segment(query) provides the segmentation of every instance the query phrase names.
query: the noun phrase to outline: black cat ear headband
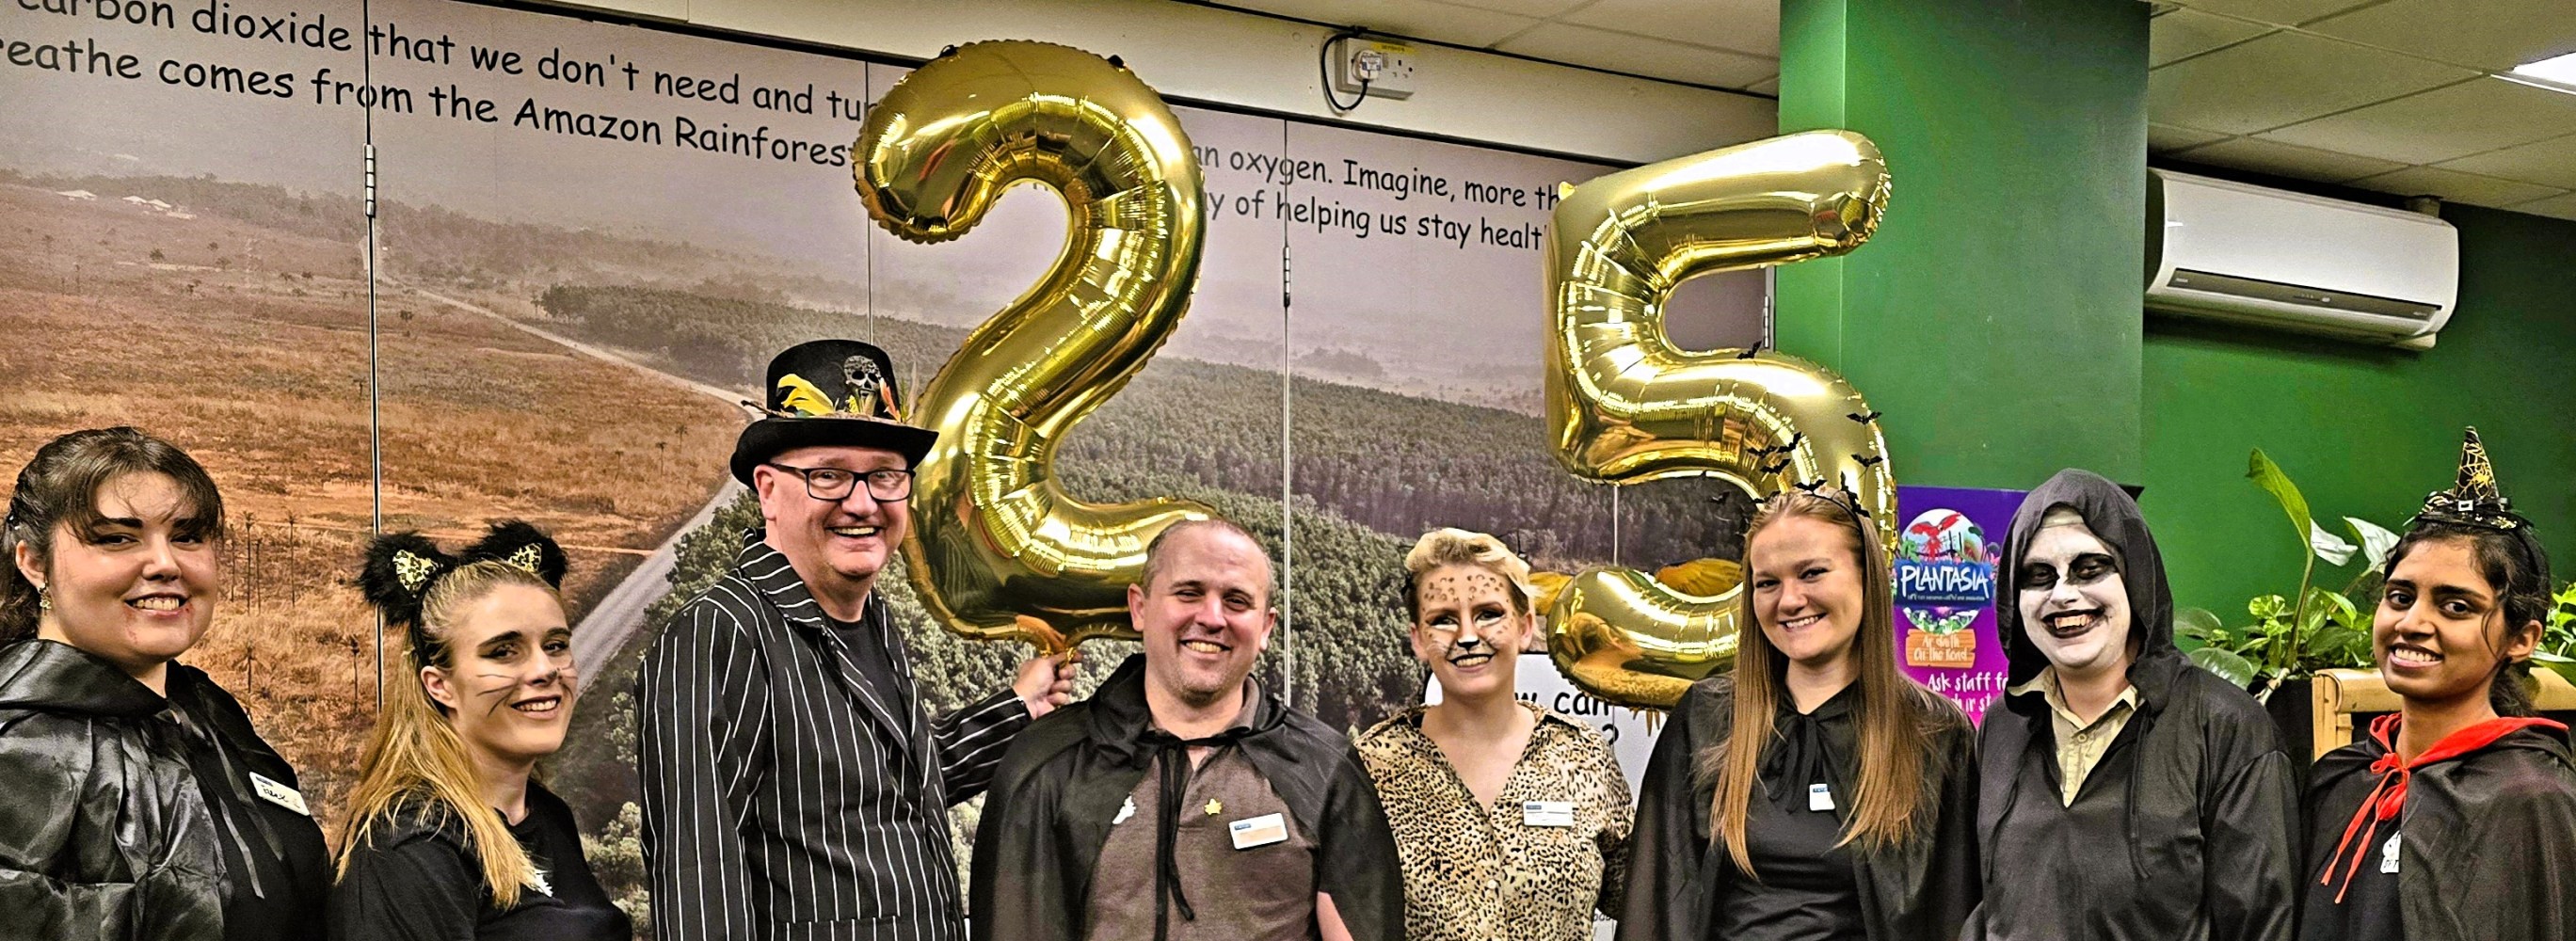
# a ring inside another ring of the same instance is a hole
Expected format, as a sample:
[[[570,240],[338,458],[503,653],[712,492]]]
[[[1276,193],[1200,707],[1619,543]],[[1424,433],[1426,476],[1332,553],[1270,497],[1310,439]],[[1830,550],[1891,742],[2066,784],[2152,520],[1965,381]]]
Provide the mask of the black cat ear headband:
[[[495,522],[483,538],[454,556],[440,550],[435,543],[415,532],[393,533],[378,537],[370,545],[357,583],[365,598],[383,612],[389,622],[406,625],[418,632],[422,599],[441,578],[464,566],[481,561],[496,561],[536,576],[559,589],[568,564],[560,546],[544,532],[520,520]],[[414,636],[416,647],[422,638]]]

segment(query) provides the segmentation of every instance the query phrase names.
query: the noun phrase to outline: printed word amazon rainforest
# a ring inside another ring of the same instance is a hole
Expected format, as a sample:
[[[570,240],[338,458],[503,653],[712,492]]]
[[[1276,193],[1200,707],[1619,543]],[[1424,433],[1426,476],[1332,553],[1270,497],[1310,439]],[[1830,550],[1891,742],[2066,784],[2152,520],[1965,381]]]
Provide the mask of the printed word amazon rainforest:
[[[776,135],[766,124],[745,130],[723,121],[708,126],[685,116],[674,116],[667,122],[600,111],[573,110],[544,106],[532,98],[524,100],[509,121],[512,126],[568,135],[647,144],[668,144],[676,147],[755,159],[843,167],[849,166],[849,145],[811,141]]]

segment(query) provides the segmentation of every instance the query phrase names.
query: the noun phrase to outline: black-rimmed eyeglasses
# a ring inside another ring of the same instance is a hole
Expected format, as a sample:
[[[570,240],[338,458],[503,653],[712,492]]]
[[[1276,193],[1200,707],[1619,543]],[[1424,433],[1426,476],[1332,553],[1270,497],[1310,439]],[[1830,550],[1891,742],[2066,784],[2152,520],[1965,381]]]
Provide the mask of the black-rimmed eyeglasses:
[[[810,468],[798,467],[772,462],[763,462],[767,466],[803,477],[809,497],[819,500],[840,502],[850,496],[859,480],[865,478],[869,495],[878,502],[895,502],[907,499],[913,486],[913,472],[907,469],[887,468],[861,472],[832,467]]]

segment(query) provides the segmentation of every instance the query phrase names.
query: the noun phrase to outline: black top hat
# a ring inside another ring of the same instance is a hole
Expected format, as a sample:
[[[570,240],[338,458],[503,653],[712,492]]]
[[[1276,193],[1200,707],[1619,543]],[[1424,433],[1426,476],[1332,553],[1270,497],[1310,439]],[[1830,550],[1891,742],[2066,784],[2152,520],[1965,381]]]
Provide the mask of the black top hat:
[[[765,416],[743,429],[729,465],[736,479],[749,486],[754,468],[779,454],[797,448],[825,445],[879,448],[900,453],[912,467],[918,465],[937,439],[936,432],[906,424],[890,357],[875,345],[852,340],[819,340],[800,344],[777,354],[767,369]]]

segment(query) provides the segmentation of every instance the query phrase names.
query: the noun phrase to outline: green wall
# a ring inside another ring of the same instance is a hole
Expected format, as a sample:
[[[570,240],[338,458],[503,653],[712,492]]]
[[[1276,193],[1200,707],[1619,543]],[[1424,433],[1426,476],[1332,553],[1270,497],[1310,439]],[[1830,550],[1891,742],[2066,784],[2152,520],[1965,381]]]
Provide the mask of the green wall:
[[[1897,479],[1918,484],[2024,488],[2066,465],[2088,466],[2125,482],[2142,475],[2139,306],[2144,227],[2147,4],[2104,0],[1787,0],[1782,7],[1781,131],[1844,127],[1865,134],[1883,149],[1894,181],[1889,207],[1874,240],[1844,258],[1790,265],[1778,271],[1777,345],[1840,370],[1880,409]]]
[[[1788,266],[1778,271],[1778,346],[1845,373],[1881,411],[1896,474],[1904,483],[2029,488],[2060,468],[2079,465],[2146,488],[2142,502],[2162,545],[2180,603],[2239,613],[2248,595],[2294,588],[2301,556],[2287,524],[2269,498],[2243,478],[2248,452],[2259,445],[2284,466],[2325,521],[2353,514],[2396,528],[2453,473],[2460,425],[2480,427],[2507,492],[2544,532],[2566,581],[2576,570],[2576,223],[2463,206],[2444,211],[2461,232],[2463,270],[2458,313],[2432,351],[2412,352],[2142,315],[2147,4],[2112,0],[1784,0],[1780,130],[1848,128],[1870,136],[1886,154],[1895,190],[1876,238],[1847,257]],[[2319,583],[2339,588],[2353,571],[2320,570]]]
[[[2460,426],[2478,426],[2506,494],[2536,524],[2552,552],[2556,579],[2576,578],[2576,388],[2576,223],[2466,206],[2448,206],[2442,215],[2460,230],[2462,269],[2458,309],[2433,349],[2419,353],[2155,317],[2146,324],[2144,356],[2145,509],[2162,547],[2179,602],[2239,616],[2245,598],[2258,593],[2288,593],[2296,584],[2300,559],[2289,525],[2268,497],[2243,478],[2248,451],[2260,446],[2298,483],[2318,517],[2345,539],[2341,517],[2356,516],[2399,529],[2428,492],[2448,486],[2455,469]],[[2320,572],[2318,583],[2340,588],[2358,565]]]

